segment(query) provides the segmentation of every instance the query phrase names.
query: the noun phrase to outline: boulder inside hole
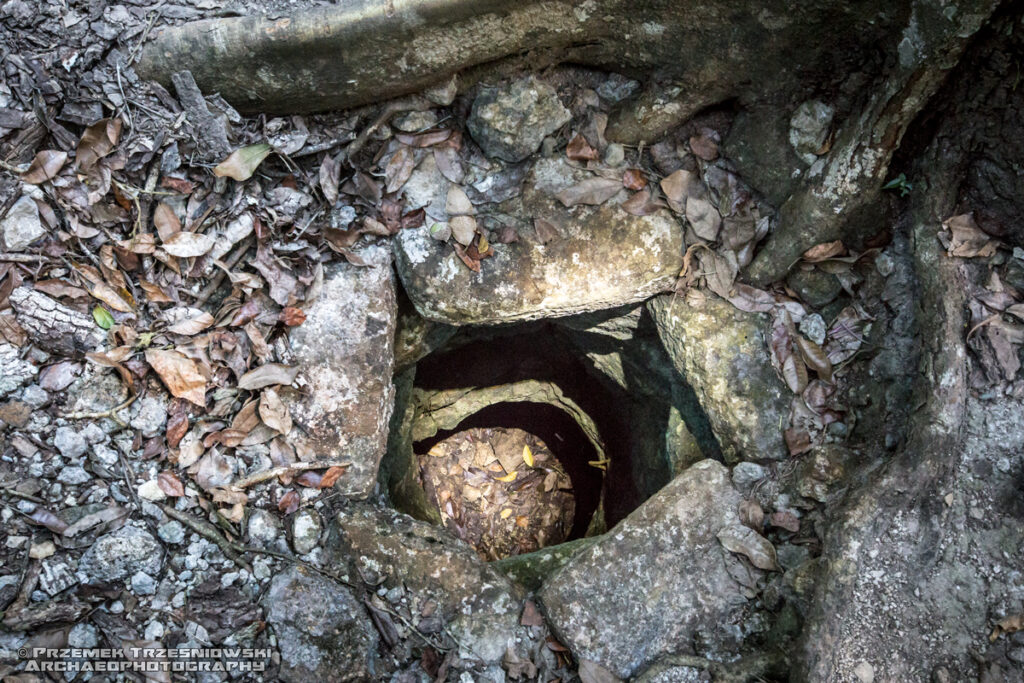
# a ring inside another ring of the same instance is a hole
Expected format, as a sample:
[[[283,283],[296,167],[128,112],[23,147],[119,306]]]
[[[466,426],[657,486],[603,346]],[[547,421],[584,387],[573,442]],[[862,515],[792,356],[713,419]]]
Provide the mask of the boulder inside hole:
[[[564,542],[572,530],[576,502],[572,482],[558,458],[538,436],[516,427],[473,427],[456,432],[433,445],[426,454],[418,455],[420,472],[427,499],[438,508],[443,525],[452,533],[474,547],[481,558],[490,561],[534,551]]]
[[[585,536],[601,504],[603,472],[589,463],[599,460],[600,455],[578,422],[564,410],[549,404],[525,402],[496,402],[468,416],[451,429],[438,431],[434,436],[414,443],[414,451],[421,462],[439,444],[458,435],[484,429],[517,430],[541,443],[557,462],[557,468],[564,472],[571,486],[573,513],[561,534],[553,532],[545,534],[544,542],[532,547],[525,543],[516,551],[497,555],[484,548],[480,555],[490,560],[534,550]],[[536,476],[535,470],[522,461],[522,449],[520,445],[515,453],[500,453],[508,465],[515,465],[516,481],[495,483],[497,496],[514,494],[525,509],[530,508],[533,494],[543,492],[544,478]],[[443,523],[447,515],[443,507],[448,501],[431,500],[430,474],[421,468],[418,474],[430,502],[437,506]],[[473,541],[474,536],[459,532],[453,525],[448,528],[481,550]],[[467,505],[479,510],[476,501],[466,501],[464,497],[452,505]],[[502,477],[509,475],[502,466],[502,472],[492,472]],[[474,476],[473,480],[483,480],[483,476]],[[502,508],[495,511],[487,509],[500,515]],[[550,470],[556,468],[544,463]],[[507,550],[517,550],[513,545]]]

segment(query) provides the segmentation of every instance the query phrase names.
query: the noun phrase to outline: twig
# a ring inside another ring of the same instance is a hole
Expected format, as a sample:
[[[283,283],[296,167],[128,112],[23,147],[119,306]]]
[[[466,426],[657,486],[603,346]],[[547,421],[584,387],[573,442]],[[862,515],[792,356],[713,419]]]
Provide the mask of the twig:
[[[243,489],[249,486],[295,471],[304,471],[334,467],[350,467],[352,462],[332,461],[318,461],[314,462],[301,462],[286,466],[280,466],[260,471],[237,480],[228,486],[229,489]]]
[[[38,504],[45,504],[45,500],[36,496],[19,491],[15,489],[4,486],[0,486],[0,491]]]
[[[111,419],[123,428],[127,428],[128,424],[119,417],[117,413],[129,407],[138,398],[138,393],[134,393],[126,401],[119,405],[107,410],[94,412],[76,412],[63,415],[62,417],[66,419],[96,419],[107,418]]]
[[[165,514],[187,526],[199,535],[218,546],[226,557],[251,573],[253,568],[239,555],[239,550],[245,548],[226,539],[215,526],[208,522],[182,512],[165,504],[157,504]]]
[[[399,113],[407,111],[422,111],[433,107],[432,103],[420,96],[412,96],[390,101],[385,105],[383,110],[374,122],[365,128],[345,149],[346,158],[350,159],[363,148],[373,134],[394,116]]]
[[[0,262],[29,263],[46,263],[52,261],[49,257],[42,255],[10,253],[0,252]]]

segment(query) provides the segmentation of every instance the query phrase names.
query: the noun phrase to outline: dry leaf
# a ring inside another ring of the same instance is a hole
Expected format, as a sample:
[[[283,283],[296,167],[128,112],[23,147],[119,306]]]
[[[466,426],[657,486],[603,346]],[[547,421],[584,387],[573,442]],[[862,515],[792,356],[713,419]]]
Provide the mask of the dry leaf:
[[[534,457],[532,452],[528,444],[524,445],[522,454],[523,460],[527,466],[532,467],[534,466]]]
[[[468,215],[475,214],[475,208],[463,189],[456,185],[449,189],[446,197],[445,212],[451,216]]]
[[[51,150],[44,150],[37,153],[28,169],[21,177],[22,182],[30,184],[39,184],[49,180],[56,176],[66,163],[68,157],[67,152]]]
[[[630,168],[624,172],[622,182],[624,187],[630,190],[638,191],[644,188],[647,184],[647,180],[645,174],[640,169]]]
[[[238,381],[238,388],[245,390],[255,390],[274,385],[289,385],[295,380],[299,371],[299,367],[291,367],[276,363],[267,363],[245,373]]]
[[[807,367],[804,362],[791,353],[784,360],[782,366],[782,371],[783,377],[787,385],[794,393],[799,394],[806,388],[808,381]]]
[[[287,435],[292,430],[292,421],[287,407],[272,388],[267,388],[262,393],[259,404],[259,413],[261,418],[266,425],[283,435]]]
[[[88,172],[101,159],[113,151],[119,140],[123,123],[120,118],[107,118],[99,121],[87,128],[80,141],[76,151],[76,168]]]
[[[722,223],[721,217],[717,209],[708,200],[692,197],[687,199],[685,211],[686,218],[697,236],[707,241],[712,242],[716,240]]]
[[[326,470],[321,479],[320,488],[323,489],[332,487],[340,478],[345,472],[347,468],[343,466],[332,466]]]
[[[182,483],[174,473],[170,471],[162,471],[157,478],[157,482],[160,489],[169,497],[181,497],[185,495],[184,487]]]
[[[820,262],[835,257],[844,255],[847,252],[845,246],[841,240],[819,244],[807,250],[802,256],[805,261],[813,263]]]
[[[200,233],[182,231],[173,235],[162,243],[164,250],[170,255],[181,258],[189,258],[202,256],[208,253],[213,247],[216,240],[214,236]]]
[[[211,314],[196,308],[179,308],[168,311],[167,318],[174,322],[166,328],[167,332],[181,335],[190,336],[197,334],[213,325],[215,320]]]
[[[979,257],[986,258],[992,256],[996,250],[996,244],[989,235],[981,230],[975,221],[972,212],[952,217],[943,222],[943,226],[951,231],[951,237],[947,252],[949,256],[968,258]]]
[[[600,205],[615,196],[622,188],[621,182],[612,179],[600,177],[595,177],[584,180],[577,184],[567,188],[555,195],[558,200],[566,207],[572,207],[580,204],[593,205]]]
[[[301,325],[306,319],[306,314],[302,309],[290,306],[284,307],[279,315],[279,320],[286,326],[292,327]]]
[[[798,335],[796,338],[798,348],[804,361],[811,369],[815,371],[822,380],[830,382],[832,378],[832,365],[823,349],[813,341]]]
[[[534,219],[534,226],[538,241],[542,244],[546,244],[561,237],[561,234],[554,224],[543,218],[538,217]]]
[[[261,163],[272,152],[272,147],[264,142],[244,147],[234,151],[223,161],[212,170],[216,177],[229,177],[237,181],[243,181],[249,179]]]
[[[461,215],[451,217],[448,224],[451,231],[452,235],[459,244],[467,247],[472,243],[476,233],[477,227],[477,220],[471,216]]]
[[[588,143],[582,135],[576,134],[568,144],[566,148],[566,154],[569,159],[576,161],[591,161],[596,160],[600,157],[598,151]]]
[[[996,623],[995,627],[989,637],[990,641],[994,641],[1000,636],[1004,634],[1010,634],[1024,630],[1024,613],[1008,616]]]
[[[145,352],[146,361],[154,370],[161,379],[173,396],[186,399],[199,406],[205,407],[205,398],[206,380],[200,373],[196,363],[180,352],[173,350],[149,349]]]
[[[746,556],[756,568],[768,571],[778,570],[775,548],[769,541],[752,529],[739,524],[734,524],[723,528],[716,536],[726,550]]]
[[[706,131],[699,135],[690,137],[689,144],[691,151],[699,158],[706,161],[713,161],[719,156],[718,144],[713,138],[713,134]]]
[[[386,191],[391,194],[401,188],[410,178],[415,166],[415,161],[413,151],[408,147],[400,147],[392,156],[385,167]]]
[[[161,202],[155,207],[153,215],[153,223],[162,242],[165,242],[175,235],[181,232],[181,223],[176,213],[168,204]]]
[[[515,480],[517,476],[518,472],[514,471],[504,476],[500,477],[495,477],[494,480],[504,483],[509,483]]]
[[[645,189],[637,192],[621,204],[621,208],[628,213],[635,216],[646,216],[655,213],[662,208],[659,203],[653,200],[649,190]]]
[[[280,499],[277,506],[279,511],[285,514],[291,514],[298,510],[301,499],[298,493],[294,490],[288,490]]]
[[[582,683],[621,683],[621,679],[616,676],[606,668],[597,663],[587,659],[579,659],[578,674]]]

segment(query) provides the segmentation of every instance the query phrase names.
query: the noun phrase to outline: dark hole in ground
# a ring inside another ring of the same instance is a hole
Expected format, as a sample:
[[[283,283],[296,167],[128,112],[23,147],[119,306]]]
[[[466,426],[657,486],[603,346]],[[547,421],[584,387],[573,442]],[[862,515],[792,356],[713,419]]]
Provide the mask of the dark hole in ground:
[[[499,403],[483,409],[465,419],[454,429],[441,431],[433,437],[416,443],[413,448],[417,454],[427,453],[434,445],[459,432],[478,427],[499,427],[523,429],[540,438],[557,457],[572,481],[576,507],[572,529],[565,541],[583,537],[599,502],[602,484],[601,471],[587,464],[599,458],[596,451],[578,424],[564,411],[554,406],[537,403]]]

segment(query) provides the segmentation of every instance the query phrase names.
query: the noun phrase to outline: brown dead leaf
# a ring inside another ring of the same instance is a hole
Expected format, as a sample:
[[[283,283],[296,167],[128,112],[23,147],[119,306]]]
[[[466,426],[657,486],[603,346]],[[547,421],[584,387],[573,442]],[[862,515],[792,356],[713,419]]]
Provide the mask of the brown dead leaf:
[[[715,139],[716,135],[711,131],[704,130],[701,134],[690,137],[689,144],[691,151],[699,158],[706,161],[713,161],[718,157],[719,153],[718,145]]]
[[[264,143],[258,143],[235,150],[212,170],[216,177],[229,177],[237,181],[244,181],[251,177],[262,162],[272,151],[271,145]]]
[[[637,191],[642,190],[647,184],[647,180],[645,174],[640,169],[630,168],[624,172],[622,182],[624,187],[630,190]]]
[[[153,214],[153,223],[162,242],[166,242],[175,235],[181,232],[182,225],[175,211],[168,204],[161,202],[155,208]]]
[[[782,369],[783,377],[787,385],[794,393],[799,394],[806,388],[808,381],[807,367],[802,360],[792,353],[783,360]]]
[[[337,157],[327,154],[324,158],[319,169],[318,178],[321,190],[329,206],[333,206],[337,204],[339,195],[338,192],[340,176],[340,161]]]
[[[475,272],[481,272],[481,263],[479,259],[472,258],[467,252],[466,248],[457,242],[453,242],[453,246],[456,253],[462,262],[471,270]]]
[[[265,388],[261,395],[259,406],[259,413],[261,418],[266,425],[283,435],[287,435],[292,430],[292,421],[287,407],[272,388]]]
[[[453,129],[435,129],[416,134],[399,133],[395,135],[395,139],[402,143],[411,147],[422,148],[434,146],[447,141],[453,137]]]
[[[722,219],[718,211],[713,204],[705,199],[694,197],[689,197],[686,202],[685,215],[695,234],[700,238],[709,242],[716,241],[722,223]]]
[[[566,157],[575,161],[591,161],[596,160],[600,157],[598,151],[588,143],[582,135],[576,134],[568,144],[566,148]]]
[[[134,299],[128,291],[123,288],[115,289],[104,282],[98,282],[91,286],[89,291],[90,295],[106,304],[111,308],[120,312],[129,313],[134,310]]]
[[[279,500],[277,506],[279,511],[285,514],[291,514],[297,511],[301,500],[300,495],[294,490],[288,490]]]
[[[951,235],[947,251],[949,256],[968,258],[980,257],[987,258],[991,256],[996,252],[997,244],[990,236],[979,228],[971,212],[952,217],[943,222],[943,226],[951,231]]]
[[[1024,630],[1024,613],[1012,615],[1001,620],[996,623],[995,627],[989,637],[989,641],[994,641],[1003,634],[1012,634]]]
[[[415,166],[415,161],[413,151],[408,147],[400,147],[392,156],[385,167],[386,191],[391,194],[401,188],[410,178]]]
[[[829,383],[832,378],[832,365],[823,349],[816,343],[800,335],[796,337],[797,345],[804,363],[818,374],[819,378]]]
[[[51,179],[56,176],[66,163],[68,156],[66,152],[53,150],[43,150],[38,152],[27,170],[21,177],[22,182],[30,184],[40,184]]]
[[[160,489],[169,497],[181,497],[185,495],[184,486],[174,472],[168,470],[160,473],[157,478],[157,482]]]
[[[288,306],[283,308],[279,316],[279,320],[286,326],[292,327],[301,325],[306,319],[306,313],[300,308]]]
[[[655,213],[662,208],[660,204],[653,200],[649,190],[643,189],[633,195],[621,204],[621,208],[628,213],[635,216],[647,216]]]
[[[173,396],[185,399],[201,407],[205,407],[205,398],[206,380],[200,372],[196,363],[183,354],[175,350],[147,349],[145,353],[146,360],[161,379]]]
[[[324,489],[332,487],[346,471],[347,467],[343,466],[332,466],[325,471],[320,482],[320,488]]]
[[[792,533],[799,533],[800,525],[800,520],[791,512],[787,510],[772,512],[768,517],[769,524],[776,527],[781,528]]]
[[[191,258],[205,255],[211,250],[215,242],[215,237],[207,234],[183,231],[174,234],[163,242],[163,248],[168,254],[180,258]]]
[[[166,332],[188,336],[196,335],[214,324],[215,320],[211,314],[200,309],[194,308],[183,307],[168,311],[167,318],[171,324],[166,328]]]
[[[274,385],[290,385],[298,375],[299,368],[276,363],[267,363],[245,373],[238,381],[238,388],[245,390],[255,390]]]
[[[542,244],[546,244],[561,237],[561,233],[553,223],[543,218],[534,217],[534,226],[538,241]]]
[[[566,207],[571,207],[582,204],[589,205],[600,205],[612,198],[622,190],[621,182],[609,178],[596,177],[586,179],[577,184],[567,188],[555,195],[558,200]]]
[[[526,600],[520,620],[520,624],[524,626],[543,626],[543,618],[535,604],[532,600]]]
[[[98,161],[112,152],[119,141],[123,124],[120,118],[105,118],[88,127],[82,137],[77,148],[75,167],[82,171],[88,171],[93,168]]]
[[[143,278],[139,278],[139,283],[150,302],[157,303],[174,303],[174,300],[159,286]]]
[[[805,251],[802,257],[806,262],[814,263],[824,261],[835,257],[842,256],[846,253],[846,248],[844,244],[840,239],[836,241],[819,244]]]

